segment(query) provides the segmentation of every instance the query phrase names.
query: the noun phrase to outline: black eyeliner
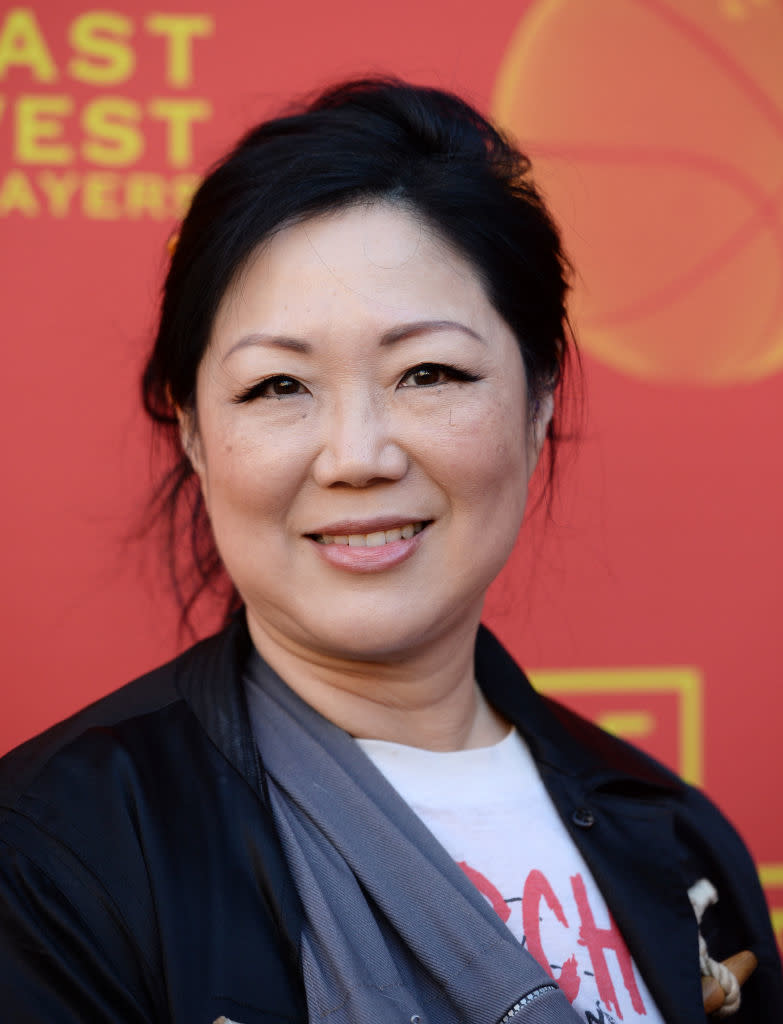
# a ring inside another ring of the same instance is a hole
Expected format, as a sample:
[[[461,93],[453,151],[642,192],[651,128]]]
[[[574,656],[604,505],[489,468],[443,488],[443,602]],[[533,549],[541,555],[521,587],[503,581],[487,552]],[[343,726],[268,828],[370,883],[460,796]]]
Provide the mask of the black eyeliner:
[[[261,395],[263,389],[277,380],[284,380],[299,383],[297,379],[286,374],[273,374],[250,386],[231,399],[234,404],[243,404],[253,400]],[[282,395],[271,395],[267,397],[281,398],[290,396]]]
[[[269,378],[252,385],[245,389],[239,394],[231,398],[234,404],[243,404],[257,397],[263,387],[267,385]]]
[[[404,376],[412,374],[419,370],[426,370],[441,371],[453,380],[460,382],[475,382],[480,380],[481,376],[460,368],[451,364],[447,364],[434,362],[424,362],[416,365],[410,368]]]

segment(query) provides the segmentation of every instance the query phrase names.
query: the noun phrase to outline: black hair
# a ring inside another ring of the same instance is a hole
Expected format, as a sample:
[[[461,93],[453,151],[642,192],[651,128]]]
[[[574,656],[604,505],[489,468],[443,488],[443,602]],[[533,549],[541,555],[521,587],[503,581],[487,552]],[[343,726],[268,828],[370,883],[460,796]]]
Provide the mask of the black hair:
[[[570,271],[558,232],[530,175],[530,161],[469,104],[451,93],[384,78],[353,80],[328,89],[312,100],[252,129],[209,173],[197,191],[181,228],[163,289],[158,332],[141,380],[145,410],[173,445],[174,461],[155,494],[154,509],[166,520],[169,563],[185,622],[199,594],[218,585],[230,612],[240,601],[221,565],[192,466],[180,444],[178,411],[193,412],[197,374],[221,300],[258,246],[283,227],[302,219],[362,202],[383,201],[404,205],[427,223],[474,267],[494,307],[516,334],[527,375],[529,408],[535,411],[542,396],[558,389],[572,345],[565,306]],[[560,412],[557,408],[548,430],[548,476],[553,473]],[[189,534],[189,553],[182,555],[182,529]]]

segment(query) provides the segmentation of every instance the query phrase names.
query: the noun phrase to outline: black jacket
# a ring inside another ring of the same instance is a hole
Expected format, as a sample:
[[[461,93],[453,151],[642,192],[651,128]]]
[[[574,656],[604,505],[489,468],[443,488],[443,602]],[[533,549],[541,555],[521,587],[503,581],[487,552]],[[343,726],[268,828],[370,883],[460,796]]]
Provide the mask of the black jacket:
[[[13,751],[0,762],[0,1017],[8,1022],[209,1024],[221,1014],[247,1024],[307,1020],[298,958],[302,910],[279,845],[266,798],[264,774],[252,736],[240,682],[250,642],[244,622],[237,620],[226,630]],[[691,1024],[703,1020],[695,919],[685,891],[694,880],[707,876],[720,893],[719,904],[707,910],[702,929],[712,955],[721,959],[746,947],[754,950],[761,963],[743,990],[743,1007],[733,1021],[776,1024],[783,1020],[783,975],[763,898],[749,854],[732,828],[708,800],[648,757],[536,693],[499,644],[483,629],[477,647],[477,675],[490,701],[523,733],[557,808],[590,867],[659,1008],[668,1024]]]

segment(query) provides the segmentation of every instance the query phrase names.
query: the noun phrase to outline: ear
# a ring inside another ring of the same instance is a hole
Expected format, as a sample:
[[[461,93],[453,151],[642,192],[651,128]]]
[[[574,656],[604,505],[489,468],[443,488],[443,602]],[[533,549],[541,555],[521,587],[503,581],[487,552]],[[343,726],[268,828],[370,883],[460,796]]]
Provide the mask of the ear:
[[[529,458],[530,462],[529,469],[531,476],[535,468],[546,438],[548,428],[554,412],[554,392],[550,390],[539,396],[535,403],[529,429]]]
[[[176,407],[176,413],[179,425],[180,438],[183,449],[201,483],[203,484],[204,462],[201,442],[197,424],[195,409],[191,408],[187,410]]]

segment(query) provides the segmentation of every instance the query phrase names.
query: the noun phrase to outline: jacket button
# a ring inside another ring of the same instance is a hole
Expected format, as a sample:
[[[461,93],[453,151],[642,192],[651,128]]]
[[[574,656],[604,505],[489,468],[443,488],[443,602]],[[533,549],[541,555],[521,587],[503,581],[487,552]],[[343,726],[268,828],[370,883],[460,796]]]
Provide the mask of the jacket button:
[[[581,828],[589,828],[593,826],[595,822],[595,816],[587,807],[580,807],[573,812],[572,816],[572,820],[574,824]]]

